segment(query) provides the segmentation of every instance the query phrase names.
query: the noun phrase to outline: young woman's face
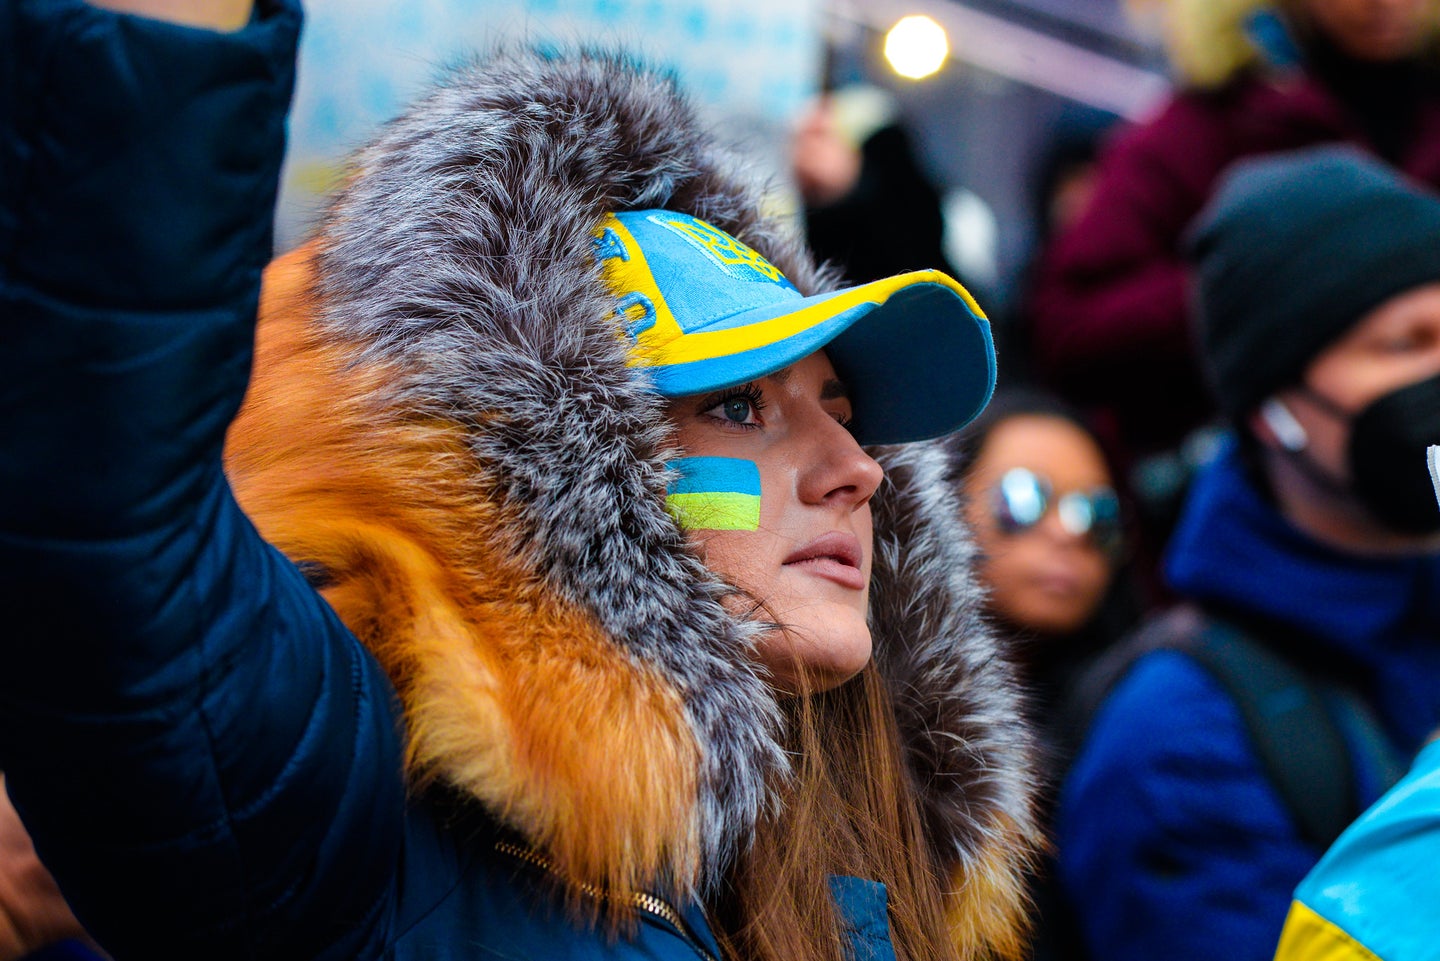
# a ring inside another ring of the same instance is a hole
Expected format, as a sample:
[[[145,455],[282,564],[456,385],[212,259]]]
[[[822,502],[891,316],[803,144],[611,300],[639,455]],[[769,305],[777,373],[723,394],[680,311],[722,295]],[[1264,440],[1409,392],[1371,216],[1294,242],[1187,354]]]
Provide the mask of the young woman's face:
[[[1080,629],[1094,615],[1110,583],[1113,566],[1091,535],[1072,532],[1063,522],[1056,501],[1070,492],[1089,493],[1113,484],[1099,448],[1084,431],[1060,417],[1027,414],[1013,416],[995,425],[987,436],[966,479],[967,517],[984,557],[980,573],[990,590],[990,604],[996,613],[1010,623],[1044,635],[1061,635]],[[1035,525],[1023,530],[1005,530],[995,511],[996,487],[1007,473],[1020,467],[1049,482],[1051,498],[1047,509]]]
[[[687,527],[707,566],[744,591],[765,617],[785,627],[762,640],[758,654],[780,691],[797,692],[802,669],[812,691],[836,686],[859,672],[869,660],[872,645],[867,616],[873,540],[870,501],[883,476],[881,467],[862,450],[845,425],[851,417],[851,404],[825,353],[819,351],[785,369],[741,387],[672,401],[667,412],[685,454],[690,463],[758,473],[759,509],[756,529],[705,529],[703,514]]]

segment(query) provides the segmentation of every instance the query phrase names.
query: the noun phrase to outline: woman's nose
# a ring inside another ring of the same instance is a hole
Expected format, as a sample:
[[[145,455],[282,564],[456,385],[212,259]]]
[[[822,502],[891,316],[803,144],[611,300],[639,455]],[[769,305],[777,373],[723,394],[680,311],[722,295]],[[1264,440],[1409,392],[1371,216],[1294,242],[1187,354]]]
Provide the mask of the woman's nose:
[[[801,478],[801,499],[810,503],[847,503],[853,511],[866,504],[875,493],[884,477],[883,467],[862,448],[848,429],[827,415],[815,435],[813,455],[807,459],[809,466]]]
[[[1066,549],[1078,549],[1089,550],[1094,549],[1094,544],[1088,531],[1077,533],[1065,524],[1061,517],[1058,505],[1051,505],[1036,527],[1051,543]]]
[[[1078,535],[1069,530],[1062,521],[1058,510],[1055,505],[1050,505],[1038,523],[1038,529],[1050,539],[1059,542],[1077,541],[1082,539],[1082,535]]]

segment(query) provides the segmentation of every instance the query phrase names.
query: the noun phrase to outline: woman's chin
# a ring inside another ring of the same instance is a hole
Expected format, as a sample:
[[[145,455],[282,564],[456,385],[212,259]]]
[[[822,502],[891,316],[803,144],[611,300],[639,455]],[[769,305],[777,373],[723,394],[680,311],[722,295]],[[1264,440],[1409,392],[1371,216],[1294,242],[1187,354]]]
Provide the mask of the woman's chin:
[[[774,632],[761,642],[757,653],[770,675],[771,684],[779,691],[786,693],[819,692],[835,688],[859,674],[870,661],[873,646],[868,624],[863,616],[849,611],[829,612],[827,617],[812,609],[806,612],[808,616],[791,618],[783,631]]]

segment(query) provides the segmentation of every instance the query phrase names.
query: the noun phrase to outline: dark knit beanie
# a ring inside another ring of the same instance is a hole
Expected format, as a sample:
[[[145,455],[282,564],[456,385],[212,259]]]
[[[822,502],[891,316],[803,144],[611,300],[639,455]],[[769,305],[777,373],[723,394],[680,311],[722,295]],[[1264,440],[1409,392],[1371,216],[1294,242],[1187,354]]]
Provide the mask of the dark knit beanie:
[[[1326,146],[1239,162],[1229,170],[1189,234],[1188,254],[1194,268],[1201,347],[1221,411],[1236,422],[1276,391],[1299,382],[1311,361],[1370,311],[1394,296],[1440,279],[1440,198],[1413,186],[1380,162],[1348,146]]]

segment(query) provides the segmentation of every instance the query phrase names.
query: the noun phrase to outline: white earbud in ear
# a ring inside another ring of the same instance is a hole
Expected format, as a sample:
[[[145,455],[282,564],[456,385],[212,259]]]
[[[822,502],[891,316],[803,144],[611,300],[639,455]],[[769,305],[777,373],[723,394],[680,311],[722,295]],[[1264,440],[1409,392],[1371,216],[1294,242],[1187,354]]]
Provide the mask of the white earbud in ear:
[[[1259,409],[1259,414],[1274,435],[1279,444],[1286,450],[1293,453],[1304,450],[1308,445],[1308,435],[1303,427],[1285,405],[1274,397],[1265,401]]]

